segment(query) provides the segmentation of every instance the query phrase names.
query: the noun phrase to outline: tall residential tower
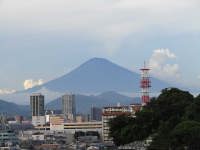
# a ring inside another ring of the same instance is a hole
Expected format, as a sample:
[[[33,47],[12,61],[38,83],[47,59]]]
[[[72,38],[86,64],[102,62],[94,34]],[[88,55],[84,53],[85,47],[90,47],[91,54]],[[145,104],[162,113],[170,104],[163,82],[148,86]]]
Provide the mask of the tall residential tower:
[[[45,124],[45,117],[44,102],[44,97],[43,95],[39,93],[34,93],[36,94],[32,94],[30,97],[31,115],[32,113],[32,123],[34,126],[41,125]]]
[[[45,113],[44,108],[44,97],[43,95],[39,93],[34,93],[36,94],[32,94],[30,97],[30,103],[32,116],[44,116],[44,111]]]
[[[66,94],[62,96],[62,110],[64,115],[67,120],[71,121],[75,121],[76,116],[76,112],[75,99],[75,95],[73,94]]]

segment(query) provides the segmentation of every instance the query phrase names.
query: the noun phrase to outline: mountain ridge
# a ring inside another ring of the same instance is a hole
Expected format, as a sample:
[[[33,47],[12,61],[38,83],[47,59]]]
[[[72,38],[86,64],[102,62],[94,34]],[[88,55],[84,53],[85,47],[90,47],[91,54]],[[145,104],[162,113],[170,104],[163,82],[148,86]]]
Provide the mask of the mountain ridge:
[[[29,106],[25,105],[20,105],[10,102],[6,102],[8,101],[2,100],[0,98],[0,113],[7,115],[21,115],[26,116],[30,115],[30,113]]]
[[[36,91],[44,87],[50,90],[60,92],[64,92],[68,91],[76,93],[91,93],[89,92],[97,93],[101,93],[104,91],[108,91],[129,92],[133,92],[131,91],[139,92],[139,88],[140,74],[131,71],[123,67],[108,60],[103,58],[98,58],[96,57],[89,60],[82,64],[81,65],[70,72],[62,76],[52,80],[42,85],[27,90],[27,91],[32,92]],[[168,83],[152,77],[153,90],[156,90],[156,92],[160,92],[161,88],[168,87],[169,85]]]
[[[140,74],[131,71],[125,68],[106,59],[102,58],[92,58],[70,72],[60,77],[54,79],[42,85],[34,87],[30,89],[16,93],[7,95],[1,95],[0,98],[11,102],[14,100],[19,104],[25,104],[29,103],[29,98],[30,94],[35,93],[41,93],[45,95],[46,102],[53,100],[67,92],[71,92],[77,94],[83,94],[85,95],[89,93],[92,94],[96,94],[101,93],[105,91],[115,91],[119,93],[131,93],[138,96],[140,95]],[[151,79],[152,83],[151,93],[159,93],[162,89],[168,87],[172,87],[168,83],[152,77]]]
[[[121,103],[123,105],[128,105],[132,103],[140,103],[140,98],[134,98],[123,95],[113,91],[107,91],[109,92],[105,92],[98,95],[86,95],[76,94],[76,105],[77,113],[81,113],[88,114],[90,113],[90,108],[93,106],[101,108],[105,106],[115,106],[118,104],[116,103]],[[22,115],[28,117],[31,115],[30,112],[30,106],[28,105],[22,105],[16,104],[12,102],[8,102],[0,99],[0,113],[11,116]],[[62,110],[61,97],[59,97],[54,100],[50,101],[50,102],[45,104],[45,109],[58,110]]]
[[[83,95],[79,94],[75,95],[75,97],[77,113],[86,113],[84,114],[90,113],[90,109],[92,106],[101,108],[107,106],[116,106],[118,102],[119,103],[123,105],[128,105],[134,103],[141,103],[140,98],[136,97],[136,98],[129,97],[118,93],[113,91],[107,91],[109,92],[105,92],[98,95],[93,95],[87,96],[89,95]],[[56,99],[48,103],[47,102],[46,108],[49,109],[53,109],[55,110],[60,109],[62,108],[61,97],[60,97]]]

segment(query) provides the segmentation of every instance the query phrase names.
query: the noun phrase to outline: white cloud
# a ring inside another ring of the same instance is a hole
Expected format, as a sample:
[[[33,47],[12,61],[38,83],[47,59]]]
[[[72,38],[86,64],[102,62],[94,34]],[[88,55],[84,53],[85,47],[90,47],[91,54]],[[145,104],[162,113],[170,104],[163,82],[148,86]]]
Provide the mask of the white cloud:
[[[16,92],[16,90],[12,89],[0,89],[0,95],[8,94],[12,94]]]
[[[36,86],[41,85],[44,83],[42,79],[36,80],[30,79],[28,79],[24,81],[23,86],[24,84],[24,89],[28,89]]]
[[[167,62],[171,59],[175,59],[176,57],[177,56],[168,49],[157,49],[155,50],[154,50],[152,55],[149,61],[149,67],[150,67],[152,71],[151,71],[153,75],[162,79],[170,81],[175,81],[180,78],[179,64],[170,64]]]

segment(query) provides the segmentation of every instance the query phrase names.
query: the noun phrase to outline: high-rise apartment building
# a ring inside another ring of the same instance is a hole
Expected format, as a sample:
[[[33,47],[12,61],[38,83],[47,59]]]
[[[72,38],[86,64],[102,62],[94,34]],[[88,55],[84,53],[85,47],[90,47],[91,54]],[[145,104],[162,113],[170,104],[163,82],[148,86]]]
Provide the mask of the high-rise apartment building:
[[[66,119],[70,121],[74,121],[76,117],[76,112],[75,99],[75,95],[73,94],[66,94],[62,96],[62,110],[64,115]]]
[[[102,119],[102,109],[97,107],[92,106],[91,109],[91,121],[101,121]]]
[[[44,110],[44,96],[42,94],[38,93],[37,94],[33,94],[30,96],[30,100],[31,112],[32,116],[44,116],[45,111]]]
[[[45,124],[45,117],[44,102],[44,97],[43,95],[39,93],[34,93],[36,94],[32,94],[30,97],[31,114],[32,116],[32,123],[34,126],[43,125]]]

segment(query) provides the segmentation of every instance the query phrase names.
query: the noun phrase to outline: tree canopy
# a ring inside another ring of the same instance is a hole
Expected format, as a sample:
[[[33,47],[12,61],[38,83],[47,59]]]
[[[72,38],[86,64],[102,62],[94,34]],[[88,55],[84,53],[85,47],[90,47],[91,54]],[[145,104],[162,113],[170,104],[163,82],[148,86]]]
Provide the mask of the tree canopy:
[[[136,117],[124,116],[119,116],[115,118],[110,121],[110,135],[113,139],[116,145],[122,145],[130,143],[136,141],[141,141],[147,139],[148,137],[152,137],[153,141],[148,148],[152,150],[170,149],[174,150],[184,148],[195,150],[200,149],[200,148],[195,141],[199,141],[200,131],[200,96],[195,97],[194,99],[193,95],[186,91],[181,90],[176,88],[166,88],[168,89],[163,89],[161,93],[157,98],[153,98],[147,105],[142,108],[142,110],[136,113]]]

